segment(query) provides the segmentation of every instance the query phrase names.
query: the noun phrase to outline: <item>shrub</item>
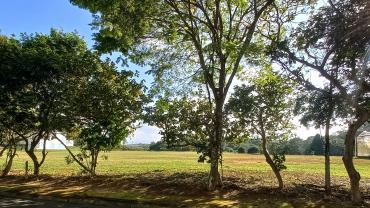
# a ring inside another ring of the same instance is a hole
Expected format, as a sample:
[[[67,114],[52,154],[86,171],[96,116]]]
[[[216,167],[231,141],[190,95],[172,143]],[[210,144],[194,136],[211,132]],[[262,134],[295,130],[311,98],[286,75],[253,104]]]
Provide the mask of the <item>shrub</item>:
[[[250,147],[248,148],[247,153],[252,154],[254,154],[259,153],[259,149],[255,146]]]
[[[246,153],[245,148],[243,147],[239,147],[237,151],[239,153]]]
[[[230,147],[227,147],[223,150],[226,152],[234,152],[234,149]]]

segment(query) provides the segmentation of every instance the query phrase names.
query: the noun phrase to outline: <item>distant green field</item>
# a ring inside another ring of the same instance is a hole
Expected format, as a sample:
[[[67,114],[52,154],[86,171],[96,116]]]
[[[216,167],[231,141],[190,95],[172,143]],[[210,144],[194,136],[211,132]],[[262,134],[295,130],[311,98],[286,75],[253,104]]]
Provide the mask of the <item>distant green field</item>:
[[[206,163],[197,163],[197,154],[194,152],[160,152],[138,151],[113,151],[108,153],[103,153],[100,155],[108,155],[108,160],[100,159],[97,169],[98,174],[128,174],[154,172],[170,173],[181,172],[204,172],[208,171],[209,165]],[[224,153],[223,171],[226,175],[231,172],[244,172],[271,171],[270,167],[266,163],[262,155],[255,155],[231,153]],[[286,164],[287,168],[286,172],[290,172],[312,174],[324,174],[324,160],[323,156],[287,156]],[[41,169],[41,174],[66,175],[75,175],[79,173],[79,167],[75,164],[67,165],[64,158],[69,154],[65,151],[50,151],[44,164]],[[19,152],[14,162],[12,174],[23,174],[25,161],[28,160],[32,168],[32,162],[24,152]],[[370,178],[370,160],[362,159],[355,159],[356,167],[363,178]],[[346,176],[346,172],[342,162],[341,157],[332,157],[332,176]]]

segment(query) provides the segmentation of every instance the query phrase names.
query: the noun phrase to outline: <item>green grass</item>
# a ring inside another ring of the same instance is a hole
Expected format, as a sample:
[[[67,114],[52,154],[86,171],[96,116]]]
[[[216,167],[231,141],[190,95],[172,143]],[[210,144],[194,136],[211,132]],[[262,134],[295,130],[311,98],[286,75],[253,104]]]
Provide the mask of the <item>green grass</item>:
[[[43,195],[56,195],[60,197],[95,197],[157,205],[164,205],[176,208],[179,204],[190,207],[287,207],[318,207],[322,208],[337,207],[353,207],[349,201],[348,196],[344,190],[348,190],[348,181],[347,174],[340,157],[331,157],[331,164],[332,182],[335,187],[333,191],[337,197],[329,201],[322,200],[323,192],[324,160],[323,156],[287,156],[286,161],[287,170],[283,170],[283,177],[286,187],[283,192],[273,192],[276,185],[276,180],[270,168],[262,155],[255,155],[231,153],[224,153],[223,172],[226,188],[212,193],[204,191],[210,164],[197,162],[197,154],[193,152],[159,152],[137,151],[114,151],[101,154],[108,156],[108,160],[100,159],[97,169],[98,176],[92,178],[88,177],[69,177],[79,175],[79,168],[76,164],[66,165],[65,157],[69,154],[65,151],[50,151],[41,169],[41,174],[53,175],[51,177],[47,176],[24,178],[24,165],[27,160],[32,169],[32,162],[24,152],[19,151],[13,165],[12,176],[0,179],[0,191],[9,191]],[[366,196],[370,195],[366,188],[370,181],[370,160],[362,159],[355,159],[356,168],[360,171],[362,178],[362,187]]]
[[[209,167],[208,163],[197,163],[197,154],[194,152],[160,152],[138,151],[113,151],[106,153],[101,153],[108,156],[107,160],[100,159],[97,169],[98,174],[127,174],[151,172],[173,173],[178,172],[207,172]],[[224,158],[223,166],[224,172],[251,172],[270,171],[271,169],[266,163],[262,155],[255,155],[231,153],[224,153]],[[286,161],[287,169],[283,172],[295,172],[319,174],[324,174],[324,160],[323,156],[287,156]],[[73,175],[78,174],[79,170],[77,164],[67,165],[64,158],[69,154],[65,151],[50,151],[47,156],[46,160],[41,169],[41,173],[55,175]],[[331,157],[331,171],[333,176],[348,176],[342,162],[341,157]],[[12,173],[20,173],[24,171],[25,160],[28,160],[31,168],[32,162],[25,153],[20,151],[15,159]],[[356,167],[363,178],[370,178],[370,160],[364,159],[355,159]]]

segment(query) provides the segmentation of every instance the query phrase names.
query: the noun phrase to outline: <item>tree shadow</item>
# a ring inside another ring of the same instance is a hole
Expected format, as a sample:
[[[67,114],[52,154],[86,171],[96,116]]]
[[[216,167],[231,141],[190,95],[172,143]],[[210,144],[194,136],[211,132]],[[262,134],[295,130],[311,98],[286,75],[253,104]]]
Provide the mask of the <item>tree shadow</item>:
[[[71,176],[67,177],[43,175],[37,177],[9,176],[4,178],[0,178],[0,184],[4,187],[8,187],[8,191],[12,191],[27,194],[33,194],[60,197],[95,198],[132,203],[150,204],[159,206],[180,207],[236,207],[234,206],[246,207],[355,207],[351,204],[347,188],[343,186],[333,186],[333,193],[331,199],[324,199],[324,195],[325,191],[323,186],[312,184],[302,184],[290,183],[282,190],[263,185],[263,181],[260,177],[250,176],[245,178],[230,176],[224,178],[224,186],[219,190],[211,192],[207,191],[206,184],[208,177],[207,173],[174,173],[148,172],[148,173],[120,175],[100,175],[92,177],[84,176]],[[369,191],[364,191],[364,198],[370,201],[370,196]],[[363,204],[362,207],[367,207],[367,204]]]

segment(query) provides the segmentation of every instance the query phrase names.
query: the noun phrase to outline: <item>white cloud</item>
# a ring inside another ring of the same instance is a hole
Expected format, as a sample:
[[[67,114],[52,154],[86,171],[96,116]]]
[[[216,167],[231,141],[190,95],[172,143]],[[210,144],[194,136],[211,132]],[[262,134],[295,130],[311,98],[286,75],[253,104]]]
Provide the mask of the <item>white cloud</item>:
[[[143,126],[137,129],[136,130],[132,136],[128,139],[126,143],[131,144],[145,143],[149,143],[157,141],[159,141],[161,136],[159,133],[159,129],[160,130],[158,127],[154,126],[143,125]]]

